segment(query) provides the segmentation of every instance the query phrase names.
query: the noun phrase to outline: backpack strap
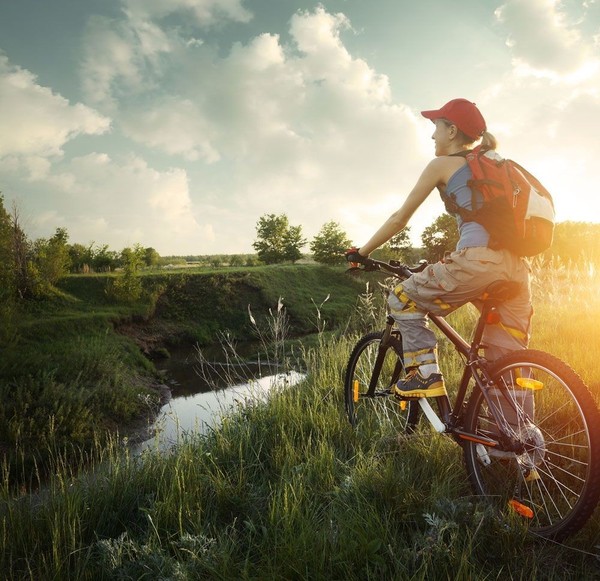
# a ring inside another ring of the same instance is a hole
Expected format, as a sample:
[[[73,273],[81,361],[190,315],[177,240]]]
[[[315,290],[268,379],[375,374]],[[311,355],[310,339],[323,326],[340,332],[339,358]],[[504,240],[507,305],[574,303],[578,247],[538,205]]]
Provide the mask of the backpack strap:
[[[472,191],[471,210],[462,207],[457,204],[455,194],[440,193],[443,202],[446,210],[449,214],[459,215],[463,221],[475,221],[476,205],[476,197],[475,190],[479,188],[474,185],[477,180],[472,179],[467,181],[467,185]],[[472,161],[475,150],[464,150],[449,155],[449,157],[461,157],[465,158],[473,174]]]

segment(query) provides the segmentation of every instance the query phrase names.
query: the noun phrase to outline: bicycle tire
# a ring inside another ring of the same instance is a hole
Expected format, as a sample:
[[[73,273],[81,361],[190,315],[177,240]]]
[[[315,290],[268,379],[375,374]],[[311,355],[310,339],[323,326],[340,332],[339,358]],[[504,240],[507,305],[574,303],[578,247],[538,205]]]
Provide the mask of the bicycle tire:
[[[375,434],[390,435],[405,431],[412,431],[417,420],[418,406],[415,402],[400,402],[389,393],[394,384],[405,375],[402,357],[392,345],[384,347],[384,360],[374,386],[375,392],[369,395],[369,387],[384,332],[373,332],[362,337],[357,343],[350,356],[345,375],[344,388],[345,410],[352,427],[373,429]]]
[[[584,382],[568,365],[550,354],[534,350],[523,350],[510,353],[496,361],[490,371],[497,387],[488,391],[489,403],[480,390],[475,390],[467,406],[464,426],[466,431],[491,436],[498,435],[498,426],[488,409],[492,406],[502,411],[506,425],[515,434],[519,434],[526,445],[522,453],[502,451],[473,442],[464,442],[463,447],[466,468],[474,493],[493,499],[522,517],[531,532],[547,538],[561,540],[581,529],[596,508],[600,494],[600,415],[597,405]],[[507,403],[510,398],[514,407]]]

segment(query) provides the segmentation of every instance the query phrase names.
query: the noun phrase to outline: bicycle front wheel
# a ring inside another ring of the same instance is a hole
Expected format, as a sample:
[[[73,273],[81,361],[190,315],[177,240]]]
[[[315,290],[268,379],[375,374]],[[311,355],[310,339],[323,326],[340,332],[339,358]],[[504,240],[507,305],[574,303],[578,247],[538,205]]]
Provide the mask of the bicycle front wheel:
[[[374,430],[381,435],[391,435],[413,430],[417,419],[418,409],[416,402],[400,402],[390,394],[396,382],[405,375],[400,346],[395,348],[391,345],[382,345],[383,332],[374,332],[361,338],[351,353],[346,372],[344,386],[346,414],[352,426]],[[397,337],[396,343],[401,344]]]
[[[487,401],[481,391],[475,391],[469,402],[464,426],[468,432],[499,440],[503,431],[522,444],[517,451],[502,450],[502,443],[494,447],[472,442],[464,443],[464,454],[467,471],[475,493],[489,497],[510,508],[524,519],[531,531],[545,537],[560,540],[580,529],[595,510],[600,494],[600,416],[596,403],[581,378],[567,365],[549,354],[533,350],[525,350],[510,353],[496,362],[491,371],[496,387],[487,391]],[[491,408],[500,419],[495,419]]]

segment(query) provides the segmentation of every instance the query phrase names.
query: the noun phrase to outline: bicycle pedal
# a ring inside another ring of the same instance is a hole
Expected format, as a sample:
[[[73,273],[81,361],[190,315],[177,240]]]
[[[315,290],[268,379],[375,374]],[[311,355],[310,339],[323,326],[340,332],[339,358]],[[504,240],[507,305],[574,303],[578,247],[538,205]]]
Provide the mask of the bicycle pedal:
[[[540,480],[541,478],[536,468],[533,468],[525,472],[524,476],[526,482],[531,482],[536,480]]]

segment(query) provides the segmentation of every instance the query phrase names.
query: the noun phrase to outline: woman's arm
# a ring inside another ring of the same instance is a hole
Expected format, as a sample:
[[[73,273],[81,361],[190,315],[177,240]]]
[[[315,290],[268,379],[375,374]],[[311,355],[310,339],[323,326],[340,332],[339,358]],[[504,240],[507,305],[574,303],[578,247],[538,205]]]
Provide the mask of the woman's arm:
[[[403,204],[398,210],[391,215],[366,244],[360,247],[359,252],[361,256],[367,256],[374,250],[386,242],[406,226],[410,218],[431,192],[436,187],[442,184],[446,171],[446,164],[444,158],[439,157],[434,159],[427,165]]]

